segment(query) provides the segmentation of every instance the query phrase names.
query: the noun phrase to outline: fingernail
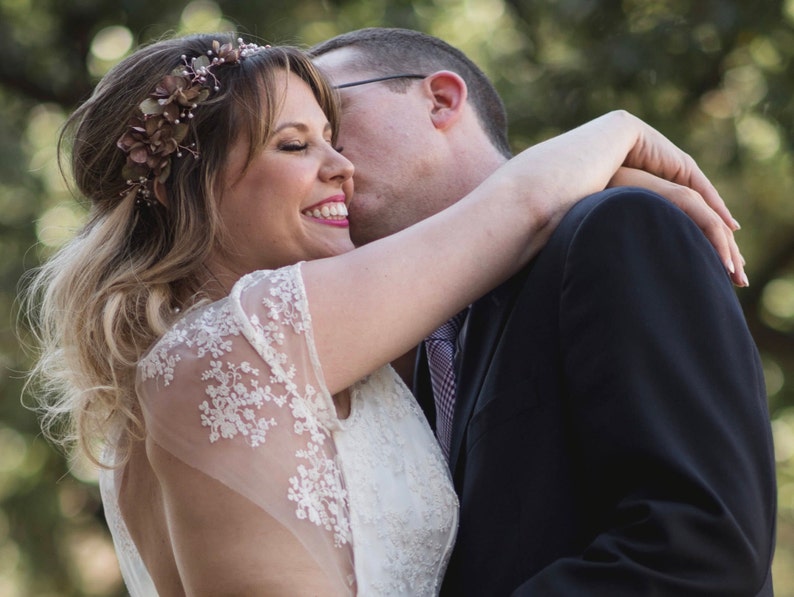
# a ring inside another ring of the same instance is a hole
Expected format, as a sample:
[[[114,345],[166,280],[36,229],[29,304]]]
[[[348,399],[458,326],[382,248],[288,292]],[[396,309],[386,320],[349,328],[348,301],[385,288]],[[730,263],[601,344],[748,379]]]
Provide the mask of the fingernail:
[[[736,270],[733,262],[731,259],[728,259],[727,263],[727,267],[731,274],[734,274]]]
[[[742,273],[742,280],[744,284],[745,287],[749,287],[749,280],[746,274],[744,273]]]
[[[734,223],[734,228],[735,230],[739,230],[741,229],[741,225],[739,223],[736,219],[732,219],[733,225]]]

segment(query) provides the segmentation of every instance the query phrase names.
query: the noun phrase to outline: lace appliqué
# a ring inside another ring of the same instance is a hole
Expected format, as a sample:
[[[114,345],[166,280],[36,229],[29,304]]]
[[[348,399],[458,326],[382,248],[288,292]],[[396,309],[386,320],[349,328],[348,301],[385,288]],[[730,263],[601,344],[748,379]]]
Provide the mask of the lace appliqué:
[[[131,560],[140,559],[137,549],[124,523],[116,495],[115,480],[112,478],[117,474],[116,470],[101,469],[100,474],[100,493],[107,523],[112,535],[115,547],[118,552]]]
[[[357,571],[367,570],[368,574],[359,577],[359,590],[361,595],[393,595],[430,596],[438,594],[456,531],[458,503],[446,462],[416,402],[405,387],[398,382],[392,368],[382,368],[356,386],[353,408],[359,408],[357,424],[351,425],[339,448],[343,458],[345,476],[350,490],[350,503]]]
[[[296,335],[307,335],[307,348],[319,372],[320,367],[317,359],[311,334],[311,319],[302,280],[296,266],[288,268],[265,272],[255,272],[241,279],[234,288],[231,296],[238,297],[266,277],[271,284],[268,290],[268,296],[263,297],[261,303],[265,309],[266,319],[263,323],[256,314],[246,319],[247,326],[243,331],[251,344],[266,361],[271,368],[270,384],[282,384],[286,393],[281,398],[284,402],[293,397],[300,396],[303,400],[290,402],[296,422],[296,433],[310,432],[313,441],[322,443],[325,436],[316,434],[319,430],[313,422],[320,423],[325,431],[338,429],[339,425],[331,398],[321,393],[312,385],[307,383],[302,389],[296,385],[296,368],[282,348],[285,342],[285,329],[291,329]],[[315,417],[308,417],[304,409],[308,409]]]
[[[175,348],[182,346],[195,349],[195,356],[200,359],[208,353],[217,358],[233,349],[228,336],[239,336],[240,328],[231,316],[230,306],[227,301],[220,301],[200,311],[198,320],[192,319],[189,325],[184,325],[184,319],[171,328],[139,363],[138,367],[142,380],[152,379],[160,377],[166,387],[172,381],[177,363],[181,360],[180,354],[174,352]]]
[[[334,544],[338,547],[351,541],[350,523],[347,514],[347,494],[338,463],[324,447],[331,433],[322,423],[336,420],[332,401],[308,382],[299,388],[296,368],[284,348],[288,331],[304,335],[310,320],[299,272],[296,266],[279,270],[256,272],[241,279],[235,286],[230,297],[199,310],[178,322],[139,364],[142,380],[160,378],[165,386],[173,380],[176,369],[183,358],[178,351],[189,349],[190,358],[213,357],[201,376],[208,399],[198,405],[202,426],[208,427],[210,443],[241,437],[251,448],[261,448],[266,442],[268,433],[277,423],[275,419],[260,412],[267,403],[289,408],[294,420],[292,432],[310,437],[294,457],[300,462],[294,476],[290,477],[287,498],[296,504],[295,515],[333,533]],[[244,313],[237,305],[244,292],[265,279],[269,291],[262,301],[264,321],[255,314]],[[269,375],[266,383],[262,383],[260,368],[249,362],[235,360],[233,337],[243,335],[262,358]]]
[[[196,415],[199,442],[206,438],[205,449],[213,451],[231,446],[244,457],[248,448],[286,470],[273,470],[277,483],[264,479],[272,498],[297,527],[321,534],[329,547],[339,554],[348,553],[355,572],[355,591],[359,596],[388,595],[410,597],[437,595],[454,539],[457,523],[457,502],[446,462],[415,400],[390,367],[381,368],[353,386],[351,393],[351,415],[341,422],[337,417],[333,401],[325,388],[315,348],[308,305],[299,265],[275,271],[256,272],[239,280],[228,298],[186,314],[141,362],[139,375],[153,390],[152,400],[181,399]],[[158,392],[168,384],[180,392]]]
[[[214,381],[218,384],[207,384],[205,390],[210,399],[201,403],[198,409],[202,412],[201,425],[210,428],[209,440],[213,443],[221,439],[230,439],[239,434],[245,436],[247,443],[252,447],[257,447],[265,442],[267,430],[276,425],[275,418],[257,417],[257,412],[266,401],[272,400],[272,396],[268,395],[267,388],[260,387],[257,378],[260,372],[246,361],[237,365],[230,362],[210,361],[211,368],[203,373],[201,379],[205,381]]]
[[[310,442],[307,450],[298,451],[297,456],[306,460],[310,466],[300,465],[298,469],[298,476],[290,478],[289,500],[297,503],[296,515],[301,519],[305,519],[333,533],[335,546],[339,547],[351,541],[351,532],[349,519],[339,506],[346,502],[347,494],[341,482],[341,473],[335,461],[327,458],[318,445]],[[345,500],[341,501],[339,496],[344,496]]]
[[[119,470],[102,468],[99,472],[99,486],[106,520],[111,534],[118,559],[119,566],[126,586],[131,595],[140,595],[151,596],[157,594],[154,584],[145,566],[124,522],[117,497]],[[117,439],[111,444],[107,445],[103,453],[103,462],[113,465],[116,461],[115,447]]]

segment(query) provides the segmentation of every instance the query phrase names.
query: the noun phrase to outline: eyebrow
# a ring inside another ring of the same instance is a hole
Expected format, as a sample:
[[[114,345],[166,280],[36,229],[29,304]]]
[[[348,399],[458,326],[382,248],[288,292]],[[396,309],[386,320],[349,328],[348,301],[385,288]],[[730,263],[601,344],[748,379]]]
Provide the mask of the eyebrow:
[[[309,130],[309,126],[306,123],[298,121],[294,121],[290,122],[287,122],[280,125],[274,130],[274,133],[278,133],[284,130],[289,128],[293,128],[298,130],[302,132],[306,132]],[[330,123],[326,122],[323,128],[323,132],[333,129]]]

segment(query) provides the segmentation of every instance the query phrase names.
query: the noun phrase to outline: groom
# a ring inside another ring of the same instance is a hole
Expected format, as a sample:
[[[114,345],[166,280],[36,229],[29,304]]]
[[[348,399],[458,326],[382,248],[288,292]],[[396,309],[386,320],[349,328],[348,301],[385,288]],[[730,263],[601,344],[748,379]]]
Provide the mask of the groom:
[[[570,211],[539,256],[517,275],[470,307],[457,338],[457,391],[447,398],[439,383],[434,397],[426,357],[421,353],[415,381],[418,396],[447,453],[461,507],[458,539],[441,593],[447,595],[604,595],[772,595],[770,567],[773,552],[776,496],[771,438],[761,366],[730,282],[716,254],[697,227],[675,207],[651,193],[634,188],[614,188],[585,199]],[[337,37],[312,49],[316,60],[340,88],[343,116],[339,142],[356,166],[356,194],[350,206],[353,238],[359,245],[399,230],[441,210],[471,190],[509,157],[503,106],[491,84],[467,58],[440,40],[413,31],[368,29]]]

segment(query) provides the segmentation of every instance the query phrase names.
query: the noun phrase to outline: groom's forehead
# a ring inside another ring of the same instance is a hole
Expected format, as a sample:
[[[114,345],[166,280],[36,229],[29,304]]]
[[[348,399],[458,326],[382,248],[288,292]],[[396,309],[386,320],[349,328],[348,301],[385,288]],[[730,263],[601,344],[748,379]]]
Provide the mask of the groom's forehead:
[[[313,62],[318,66],[323,73],[330,78],[333,85],[338,85],[343,84],[353,77],[372,73],[371,69],[364,68],[360,63],[359,58],[361,54],[360,50],[348,47],[342,47],[313,58]]]

